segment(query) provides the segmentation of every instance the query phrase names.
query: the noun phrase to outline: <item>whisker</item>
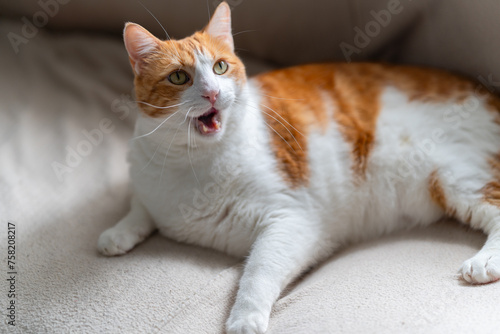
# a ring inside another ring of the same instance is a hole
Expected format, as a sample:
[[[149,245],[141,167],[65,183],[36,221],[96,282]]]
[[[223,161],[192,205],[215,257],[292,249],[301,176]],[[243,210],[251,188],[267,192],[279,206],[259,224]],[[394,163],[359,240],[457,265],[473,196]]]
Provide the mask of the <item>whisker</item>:
[[[168,134],[168,132],[166,132],[164,137],[160,143],[159,142],[152,156],[147,163],[141,170],[141,172],[145,169],[147,168],[154,158],[159,148],[162,144],[165,139],[167,138]]]
[[[140,169],[141,173],[143,170],[147,168],[154,158],[158,150],[162,143],[159,143],[156,148],[152,156],[144,167]],[[166,134],[163,140],[165,140],[167,136],[166,135],[168,134]]]
[[[165,154],[164,161],[162,167],[161,175],[160,176],[159,185],[161,185],[162,175],[163,175],[164,167],[165,167],[168,154],[168,153],[173,142],[174,141],[177,134],[180,128],[179,126],[173,136],[173,137]]]
[[[296,131],[301,135],[305,137],[305,135],[303,134],[291,124],[277,112],[271,108],[263,104],[260,104],[260,105],[265,107],[273,112],[285,122],[289,125]]]
[[[185,117],[183,122],[179,124],[179,127],[177,127],[172,140],[168,148],[166,153],[165,160],[169,150],[178,131],[179,131],[180,125],[184,124],[187,118],[187,116],[193,107],[191,107],[186,114],[186,117]],[[141,169],[141,171],[145,169],[150,163],[153,159],[162,143],[159,143],[153,154],[153,155],[146,165]],[[172,114],[169,118],[173,116],[178,112],[180,111],[179,109],[176,113]],[[163,166],[162,168],[162,173],[163,171]],[[161,183],[161,179],[160,177],[160,181]],[[168,133],[167,131],[166,136]],[[162,124],[164,123],[163,121]]]
[[[166,153],[167,155],[168,153],[173,142],[173,141],[172,139],[171,143],[170,143]],[[173,139],[175,139],[175,137],[180,128],[179,126],[176,130],[176,132],[174,134]]]
[[[276,118],[271,115],[263,110],[261,109],[259,109],[250,105],[246,105],[248,106],[262,112],[275,120],[288,131],[300,149],[302,151],[303,151],[302,147],[301,147],[296,138],[287,126],[286,126]],[[280,116],[283,120],[289,124],[292,128],[303,136],[300,132],[296,129],[282,117],[277,113],[275,111],[276,115]]]
[[[141,169],[141,173],[144,169],[146,169],[149,164],[151,163],[155,156],[158,150],[168,136],[168,130],[165,134],[164,138],[162,140],[157,146],[152,156],[149,160],[147,164]],[[174,137],[175,139],[175,135],[179,129],[179,127],[178,127],[175,133],[173,139]],[[172,140],[170,145],[172,144],[173,140],[172,138]],[[168,151],[167,152],[168,154]]]
[[[192,109],[194,107],[190,107],[192,108],[188,108],[190,109],[188,110],[182,123],[180,123],[180,125],[184,124],[187,118],[189,113]]]
[[[197,147],[196,142],[196,136],[192,136],[194,145],[193,144],[193,148],[196,148]],[[187,117],[187,115],[191,109],[190,109],[186,115],[185,120],[184,119],[183,124],[186,119]],[[192,120],[192,118],[189,119]]]
[[[240,34],[250,32],[257,32],[257,30],[244,30],[246,31],[241,31],[236,33],[232,35],[233,37]]]
[[[144,5],[141,1],[137,0],[140,5],[141,3],[141,5],[156,21],[161,27],[165,33],[168,40],[170,40],[171,39],[165,28],[163,26],[153,13]]]
[[[296,128],[291,124],[283,117],[277,112],[271,108],[263,104],[259,104],[259,105],[264,107],[268,109],[278,116],[280,118],[299,134],[305,137],[305,135],[303,134]],[[246,105],[248,106],[255,109],[259,110],[263,111],[260,109],[259,109],[256,107],[249,104]],[[270,116],[269,113],[268,115]]]
[[[274,117],[266,112],[262,110],[260,111],[264,113],[275,120],[285,128],[290,134],[301,150],[302,151],[303,151],[302,147],[300,145],[293,134],[292,133],[289,129],[289,128],[284,125],[284,124]]]
[[[165,33],[167,40],[172,40],[171,38],[164,27],[156,17],[141,1],[137,0],[146,10],[156,21],[161,27]],[[180,62],[181,58],[180,55],[176,47],[175,43],[173,44],[172,44],[177,54],[177,56]]]
[[[194,134],[192,137],[193,147],[191,148],[195,149],[197,148],[196,137]]]
[[[201,185],[195,172],[194,167],[192,163],[192,160],[190,154],[190,134],[191,124],[192,118],[190,118],[188,126],[188,158],[190,162],[191,168],[195,177],[195,178],[197,182],[199,187],[200,186],[201,188]]]
[[[170,106],[162,107],[150,104],[146,102],[142,101],[135,101],[133,102],[140,103],[156,108],[161,109],[167,109],[179,106],[187,103],[192,101],[187,101],[177,104]]]
[[[296,151],[285,138],[278,133],[271,125],[264,120],[264,123],[280,137],[295,153]],[[302,149],[293,135],[293,134],[290,133],[295,140],[295,141],[302,151]],[[254,108],[258,111],[260,109]],[[241,105],[240,103],[236,102],[237,103]],[[289,129],[285,127],[287,130]],[[252,107],[249,105],[248,105],[248,106]],[[260,110],[260,111],[264,112],[261,110]]]
[[[197,148],[196,137],[197,136],[193,136],[193,144],[194,142],[193,148]]]
[[[272,98],[276,99],[289,100],[295,100],[297,101],[302,100],[306,100],[304,99],[295,99],[285,98],[277,97],[273,96],[260,93],[260,95],[261,95]]]
[[[206,0],[207,9],[209,20],[210,22],[211,18],[210,9],[208,0]]]
[[[180,109],[174,113],[161,122],[156,128],[149,132],[149,133],[138,136],[131,139],[129,140],[135,140],[149,135],[153,133],[158,129],[167,121],[176,114],[180,111]]]
[[[179,53],[177,48],[177,44],[173,43],[172,45],[177,55],[177,59],[179,63],[182,63],[182,59]]]
[[[287,143],[289,142],[283,138],[272,126],[265,121],[263,122],[278,135],[294,152],[296,152],[294,148],[289,144],[291,143]]]

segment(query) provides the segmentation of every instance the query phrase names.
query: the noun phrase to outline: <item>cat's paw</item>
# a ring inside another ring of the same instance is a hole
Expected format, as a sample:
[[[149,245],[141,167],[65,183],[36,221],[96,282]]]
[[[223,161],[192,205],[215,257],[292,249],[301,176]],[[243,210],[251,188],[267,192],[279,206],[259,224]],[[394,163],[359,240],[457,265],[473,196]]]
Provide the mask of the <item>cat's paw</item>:
[[[99,252],[106,256],[110,256],[121,255],[132,249],[139,241],[137,235],[125,230],[114,227],[103,232],[100,236],[98,242],[98,248]]]
[[[484,284],[496,281],[500,279],[500,254],[497,252],[485,251],[487,252],[481,252],[472,258],[464,262],[459,272],[464,280],[472,284]]]
[[[233,312],[229,318],[226,323],[226,330],[228,334],[262,334],[266,332],[268,326],[269,316],[264,314],[260,312],[253,312],[245,314],[238,312]]]

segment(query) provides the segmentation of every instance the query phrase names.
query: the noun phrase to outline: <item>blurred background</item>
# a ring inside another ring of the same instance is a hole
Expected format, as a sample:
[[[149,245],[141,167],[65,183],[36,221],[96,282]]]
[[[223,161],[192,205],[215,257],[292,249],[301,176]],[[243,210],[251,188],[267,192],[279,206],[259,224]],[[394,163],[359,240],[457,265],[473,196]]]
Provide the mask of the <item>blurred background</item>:
[[[233,16],[233,30],[237,47],[241,54],[253,56],[280,66],[314,61],[373,60],[384,60],[393,62],[427,64],[475,75],[494,73],[497,68],[495,61],[500,54],[496,33],[500,27],[497,16],[500,11],[500,2],[492,0],[476,2],[464,0],[451,1],[439,0],[323,0],[306,2],[294,0],[228,0]],[[120,37],[124,22],[131,21],[141,24],[160,38],[165,35],[160,26],[137,0],[64,0],[14,1],[1,0],[0,12],[3,17],[21,25],[23,17],[54,33],[61,34],[82,33]],[[143,4],[156,16],[173,38],[183,38],[204,26],[220,0],[141,0]],[[346,57],[342,44],[353,53],[350,57]],[[356,50],[350,49],[347,45],[353,46]]]

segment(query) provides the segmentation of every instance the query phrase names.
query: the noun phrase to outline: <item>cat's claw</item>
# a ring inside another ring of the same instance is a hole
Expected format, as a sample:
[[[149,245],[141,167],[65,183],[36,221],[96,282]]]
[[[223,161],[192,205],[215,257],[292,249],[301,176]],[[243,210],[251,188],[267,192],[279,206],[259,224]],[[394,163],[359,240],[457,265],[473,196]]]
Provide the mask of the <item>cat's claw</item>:
[[[500,279],[500,255],[496,252],[481,252],[472,258],[464,262],[462,266],[459,271],[463,279],[469,283],[474,284],[484,284],[494,282]]]
[[[101,254],[108,256],[113,256],[120,255],[124,254],[131,249],[137,244],[138,240],[138,236],[132,233],[113,227],[103,232],[100,236],[98,242],[98,249]]]
[[[227,334],[262,334],[266,332],[268,325],[269,317],[259,312],[254,312],[241,316],[235,316],[231,315],[227,321],[226,326],[226,330]]]

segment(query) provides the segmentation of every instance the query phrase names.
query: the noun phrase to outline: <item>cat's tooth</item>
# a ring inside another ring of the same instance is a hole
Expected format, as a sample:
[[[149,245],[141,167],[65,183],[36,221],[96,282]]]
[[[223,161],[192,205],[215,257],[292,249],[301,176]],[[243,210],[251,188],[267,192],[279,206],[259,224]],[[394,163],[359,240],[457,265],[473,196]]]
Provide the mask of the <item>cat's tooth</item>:
[[[216,130],[219,130],[220,128],[220,122],[217,120],[215,120],[214,125],[216,126],[214,126]]]
[[[202,124],[202,131],[206,133],[207,131],[208,133],[208,129],[205,124]]]

